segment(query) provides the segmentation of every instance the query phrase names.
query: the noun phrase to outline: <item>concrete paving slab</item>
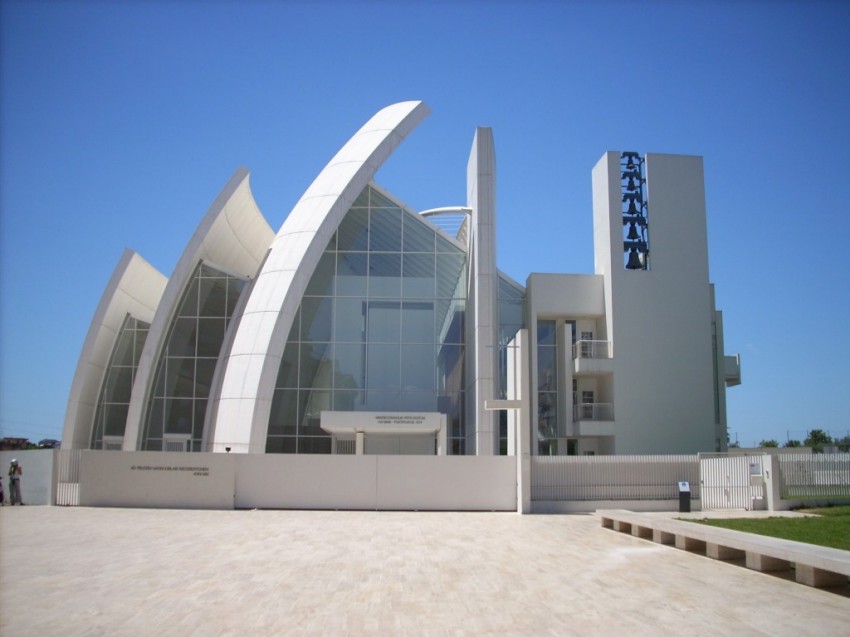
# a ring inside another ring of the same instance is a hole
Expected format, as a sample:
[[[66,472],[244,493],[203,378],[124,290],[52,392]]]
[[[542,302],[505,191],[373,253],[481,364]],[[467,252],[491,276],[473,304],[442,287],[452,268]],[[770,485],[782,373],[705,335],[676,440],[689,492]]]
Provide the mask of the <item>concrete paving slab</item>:
[[[37,507],[0,508],[0,635],[74,636],[385,635],[744,635],[847,636],[850,598],[603,529],[595,515],[518,515],[510,513],[335,512],[327,511],[211,511]]]

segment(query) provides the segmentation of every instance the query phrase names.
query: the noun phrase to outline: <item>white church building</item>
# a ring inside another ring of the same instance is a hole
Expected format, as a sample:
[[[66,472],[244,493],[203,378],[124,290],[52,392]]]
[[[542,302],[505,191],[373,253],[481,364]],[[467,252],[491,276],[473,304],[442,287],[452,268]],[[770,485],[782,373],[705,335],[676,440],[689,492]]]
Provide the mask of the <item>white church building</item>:
[[[467,200],[428,211],[412,210],[374,181],[376,172],[403,140],[431,112],[422,101],[391,104],[373,116],[338,152],[307,189],[275,234],[252,197],[247,170],[238,169],[208,209],[168,278],[129,249],[122,256],[95,311],[72,384],[63,433],[62,448],[269,454],[403,454],[500,455],[514,448],[511,408],[516,407],[528,421],[522,446],[539,455],[678,454],[726,450],[726,387],[740,383],[740,358],[724,354],[723,325],[709,278],[703,164],[699,156],[605,152],[593,170],[594,274],[531,274],[523,284],[499,272],[496,260],[496,177],[493,133],[488,127],[475,130],[467,171]],[[516,343],[524,340],[522,356],[515,356]],[[525,361],[518,376],[513,361]],[[448,233],[446,219],[458,221]]]

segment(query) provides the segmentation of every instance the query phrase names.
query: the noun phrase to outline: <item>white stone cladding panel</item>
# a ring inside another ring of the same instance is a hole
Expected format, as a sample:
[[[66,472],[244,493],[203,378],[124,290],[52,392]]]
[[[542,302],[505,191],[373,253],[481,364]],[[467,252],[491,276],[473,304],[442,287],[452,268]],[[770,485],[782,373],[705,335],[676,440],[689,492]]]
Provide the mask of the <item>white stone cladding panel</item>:
[[[466,346],[472,345],[474,353],[469,357],[468,388],[467,398],[469,402],[467,429],[474,429],[475,455],[492,455],[498,451],[498,415],[485,409],[485,402],[496,397],[497,384],[498,300],[498,278],[496,266],[495,227],[495,157],[492,130],[488,128],[477,128],[467,166],[467,180],[468,206],[471,210],[471,236],[469,256],[470,282],[467,325],[471,325]]]
[[[236,355],[256,353],[261,354],[265,352],[265,340],[262,335],[272,328],[274,324],[278,319],[278,312],[273,309],[259,309],[242,315],[238,331],[242,333],[241,338],[235,340],[231,349],[232,355]],[[295,273],[291,271],[273,272],[263,275],[263,279],[258,279],[255,288],[255,293],[258,289],[261,295],[271,301],[274,297],[272,286],[289,286],[295,277]],[[295,316],[295,311],[289,310],[290,319]],[[267,282],[266,286],[260,286],[260,282]]]
[[[269,273],[286,272],[292,272],[294,277],[300,273],[300,258],[312,251],[317,251],[320,255],[326,245],[319,247],[317,239],[318,229],[313,230],[300,230],[296,232],[290,232],[285,235],[286,240],[276,243],[261,274],[261,278]],[[257,302],[256,307],[264,307]],[[258,298],[268,298],[264,296]]]
[[[562,274],[546,274],[532,273],[527,280],[528,297],[534,302],[528,311],[537,317],[567,317],[571,318],[604,316],[604,278],[600,275]]]

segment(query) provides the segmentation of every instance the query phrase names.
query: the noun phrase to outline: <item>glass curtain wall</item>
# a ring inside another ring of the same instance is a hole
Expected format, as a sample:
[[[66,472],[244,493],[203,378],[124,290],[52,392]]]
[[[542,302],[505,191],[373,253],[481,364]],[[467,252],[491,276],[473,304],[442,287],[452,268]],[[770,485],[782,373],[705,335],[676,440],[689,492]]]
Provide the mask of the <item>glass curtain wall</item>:
[[[134,318],[128,314],[122,324],[107,366],[96,409],[90,444],[91,449],[121,448],[118,438],[123,439],[132,389],[142,350],[150,328],[150,324]]]
[[[455,453],[463,453],[464,423],[463,419],[464,319],[466,296],[466,254],[462,248],[417,215],[406,210],[370,185],[357,198],[326,248],[307,287],[284,350],[271,409],[266,449],[268,453],[331,453],[331,438],[320,428],[320,411],[406,411],[441,412],[448,415],[449,448]]]
[[[185,441],[184,449],[188,451],[201,451],[204,421],[211,383],[226,331],[240,295],[245,287],[245,280],[218,270],[200,262],[179,304],[179,309],[172,322],[166,344],[160,356],[143,431],[142,450],[162,450],[167,448],[163,441],[169,438]]]
[[[558,404],[557,331],[556,320],[539,320],[537,324],[537,376],[538,386],[537,390],[538,416],[538,455],[557,455],[558,421]]]

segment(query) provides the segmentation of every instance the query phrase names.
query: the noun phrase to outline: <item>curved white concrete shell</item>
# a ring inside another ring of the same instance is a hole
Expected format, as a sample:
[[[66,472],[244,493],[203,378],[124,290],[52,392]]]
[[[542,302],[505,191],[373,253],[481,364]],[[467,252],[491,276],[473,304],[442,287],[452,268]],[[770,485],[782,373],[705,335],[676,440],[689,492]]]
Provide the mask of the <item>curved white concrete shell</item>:
[[[126,248],[119,261],[102,296],[87,334],[72,383],[63,429],[62,448],[89,448],[97,402],[103,382],[105,371],[121,327],[127,315],[148,323],[152,321],[166,286],[167,278],[134,251]]]
[[[229,446],[233,452],[264,452],[273,390],[285,343],[304,291],[324,249],[351,204],[370,181],[380,166],[410,131],[431,112],[420,100],[391,105],[378,112],[351,138],[322,171],[292,210],[275,238],[268,256],[257,278],[239,325],[225,369],[220,398],[215,408],[216,420],[212,451],[223,451]]]
[[[274,236],[273,232],[254,201],[250,188],[248,171],[240,167],[233,175],[205,214],[179,260],[162,295],[162,300],[154,318],[140,361],[133,389],[124,437],[124,450],[135,450],[139,447],[141,430],[156,368],[174,315],[183,293],[199,263],[203,262],[229,274],[247,279],[255,276]]]

